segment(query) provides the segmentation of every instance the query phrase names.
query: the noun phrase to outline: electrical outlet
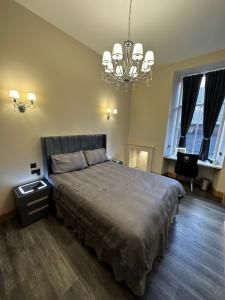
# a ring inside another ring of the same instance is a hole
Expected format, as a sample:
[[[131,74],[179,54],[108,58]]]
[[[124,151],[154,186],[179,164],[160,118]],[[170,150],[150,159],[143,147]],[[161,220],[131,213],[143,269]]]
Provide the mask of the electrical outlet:
[[[37,168],[37,164],[35,163],[31,163],[30,166],[31,169]]]
[[[36,169],[32,169],[31,172],[32,176],[34,174],[38,174],[36,175],[40,176],[40,168]]]

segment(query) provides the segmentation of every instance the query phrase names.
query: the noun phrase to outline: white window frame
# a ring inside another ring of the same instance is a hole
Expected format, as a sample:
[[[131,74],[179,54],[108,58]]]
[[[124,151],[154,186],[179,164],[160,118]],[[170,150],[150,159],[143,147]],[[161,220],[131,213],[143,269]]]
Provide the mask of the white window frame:
[[[173,159],[176,157],[172,153],[176,143],[180,120],[181,114],[182,90],[182,80],[184,76],[202,73],[203,74],[210,71],[221,69],[225,68],[225,61],[214,64],[206,65],[186,70],[175,72],[174,77],[173,85],[172,98],[169,115],[167,130],[165,145],[164,150],[164,157]],[[222,167],[223,162],[225,154],[225,102],[224,100],[222,118],[219,128],[215,147],[214,152],[214,158],[213,165],[218,165],[216,166]],[[201,108],[204,104],[198,104]]]

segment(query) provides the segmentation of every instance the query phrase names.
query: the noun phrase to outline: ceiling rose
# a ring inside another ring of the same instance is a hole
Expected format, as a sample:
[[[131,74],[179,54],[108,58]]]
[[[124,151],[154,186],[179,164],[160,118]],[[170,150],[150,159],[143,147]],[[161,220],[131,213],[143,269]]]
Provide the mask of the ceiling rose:
[[[148,84],[150,77],[152,80],[152,65],[154,65],[154,55],[153,51],[149,50],[144,54],[143,47],[142,43],[134,43],[131,39],[130,28],[131,20],[132,0],[130,0],[129,14],[128,25],[128,40],[124,42],[123,46],[119,43],[115,43],[113,47],[112,53],[109,51],[104,51],[102,59],[102,64],[104,68],[103,75],[103,79],[108,83],[116,84],[120,86],[125,84],[127,88],[128,83],[133,83],[137,81],[142,82]]]

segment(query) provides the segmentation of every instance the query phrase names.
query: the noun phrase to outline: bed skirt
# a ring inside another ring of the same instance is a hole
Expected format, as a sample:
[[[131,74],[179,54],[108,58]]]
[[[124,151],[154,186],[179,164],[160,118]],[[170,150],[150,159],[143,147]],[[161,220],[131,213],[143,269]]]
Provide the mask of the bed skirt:
[[[67,208],[60,202],[56,200],[57,217],[63,220],[66,225],[71,227],[76,232],[78,239],[84,241],[85,246],[90,247],[95,250],[97,256],[100,261],[103,261],[110,265],[112,269],[114,277],[116,281],[124,281],[136,296],[141,296],[144,294],[147,281],[147,274],[151,271],[154,260],[158,257],[162,257],[167,246],[168,240],[168,234],[169,228],[173,221],[178,209],[178,201],[177,203],[171,212],[166,221],[164,233],[158,236],[158,238],[155,242],[148,267],[148,271],[140,278],[131,270],[126,266],[121,264],[121,257],[117,252],[106,249],[101,245],[97,241],[94,237],[91,232],[87,232],[81,224],[77,222],[71,211]]]

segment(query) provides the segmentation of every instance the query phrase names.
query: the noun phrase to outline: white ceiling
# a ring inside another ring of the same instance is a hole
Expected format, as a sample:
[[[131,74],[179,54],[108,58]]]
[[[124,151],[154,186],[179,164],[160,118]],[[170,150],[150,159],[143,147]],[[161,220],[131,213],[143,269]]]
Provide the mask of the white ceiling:
[[[132,25],[131,29],[133,41],[140,41],[144,43],[144,48],[154,50],[156,62],[162,64],[181,60],[221,49],[225,49],[225,0],[133,0]],[[16,1],[78,40],[101,54],[106,49],[111,50],[112,45],[116,42],[124,42],[127,38],[127,26],[128,20],[129,0],[16,0]]]

